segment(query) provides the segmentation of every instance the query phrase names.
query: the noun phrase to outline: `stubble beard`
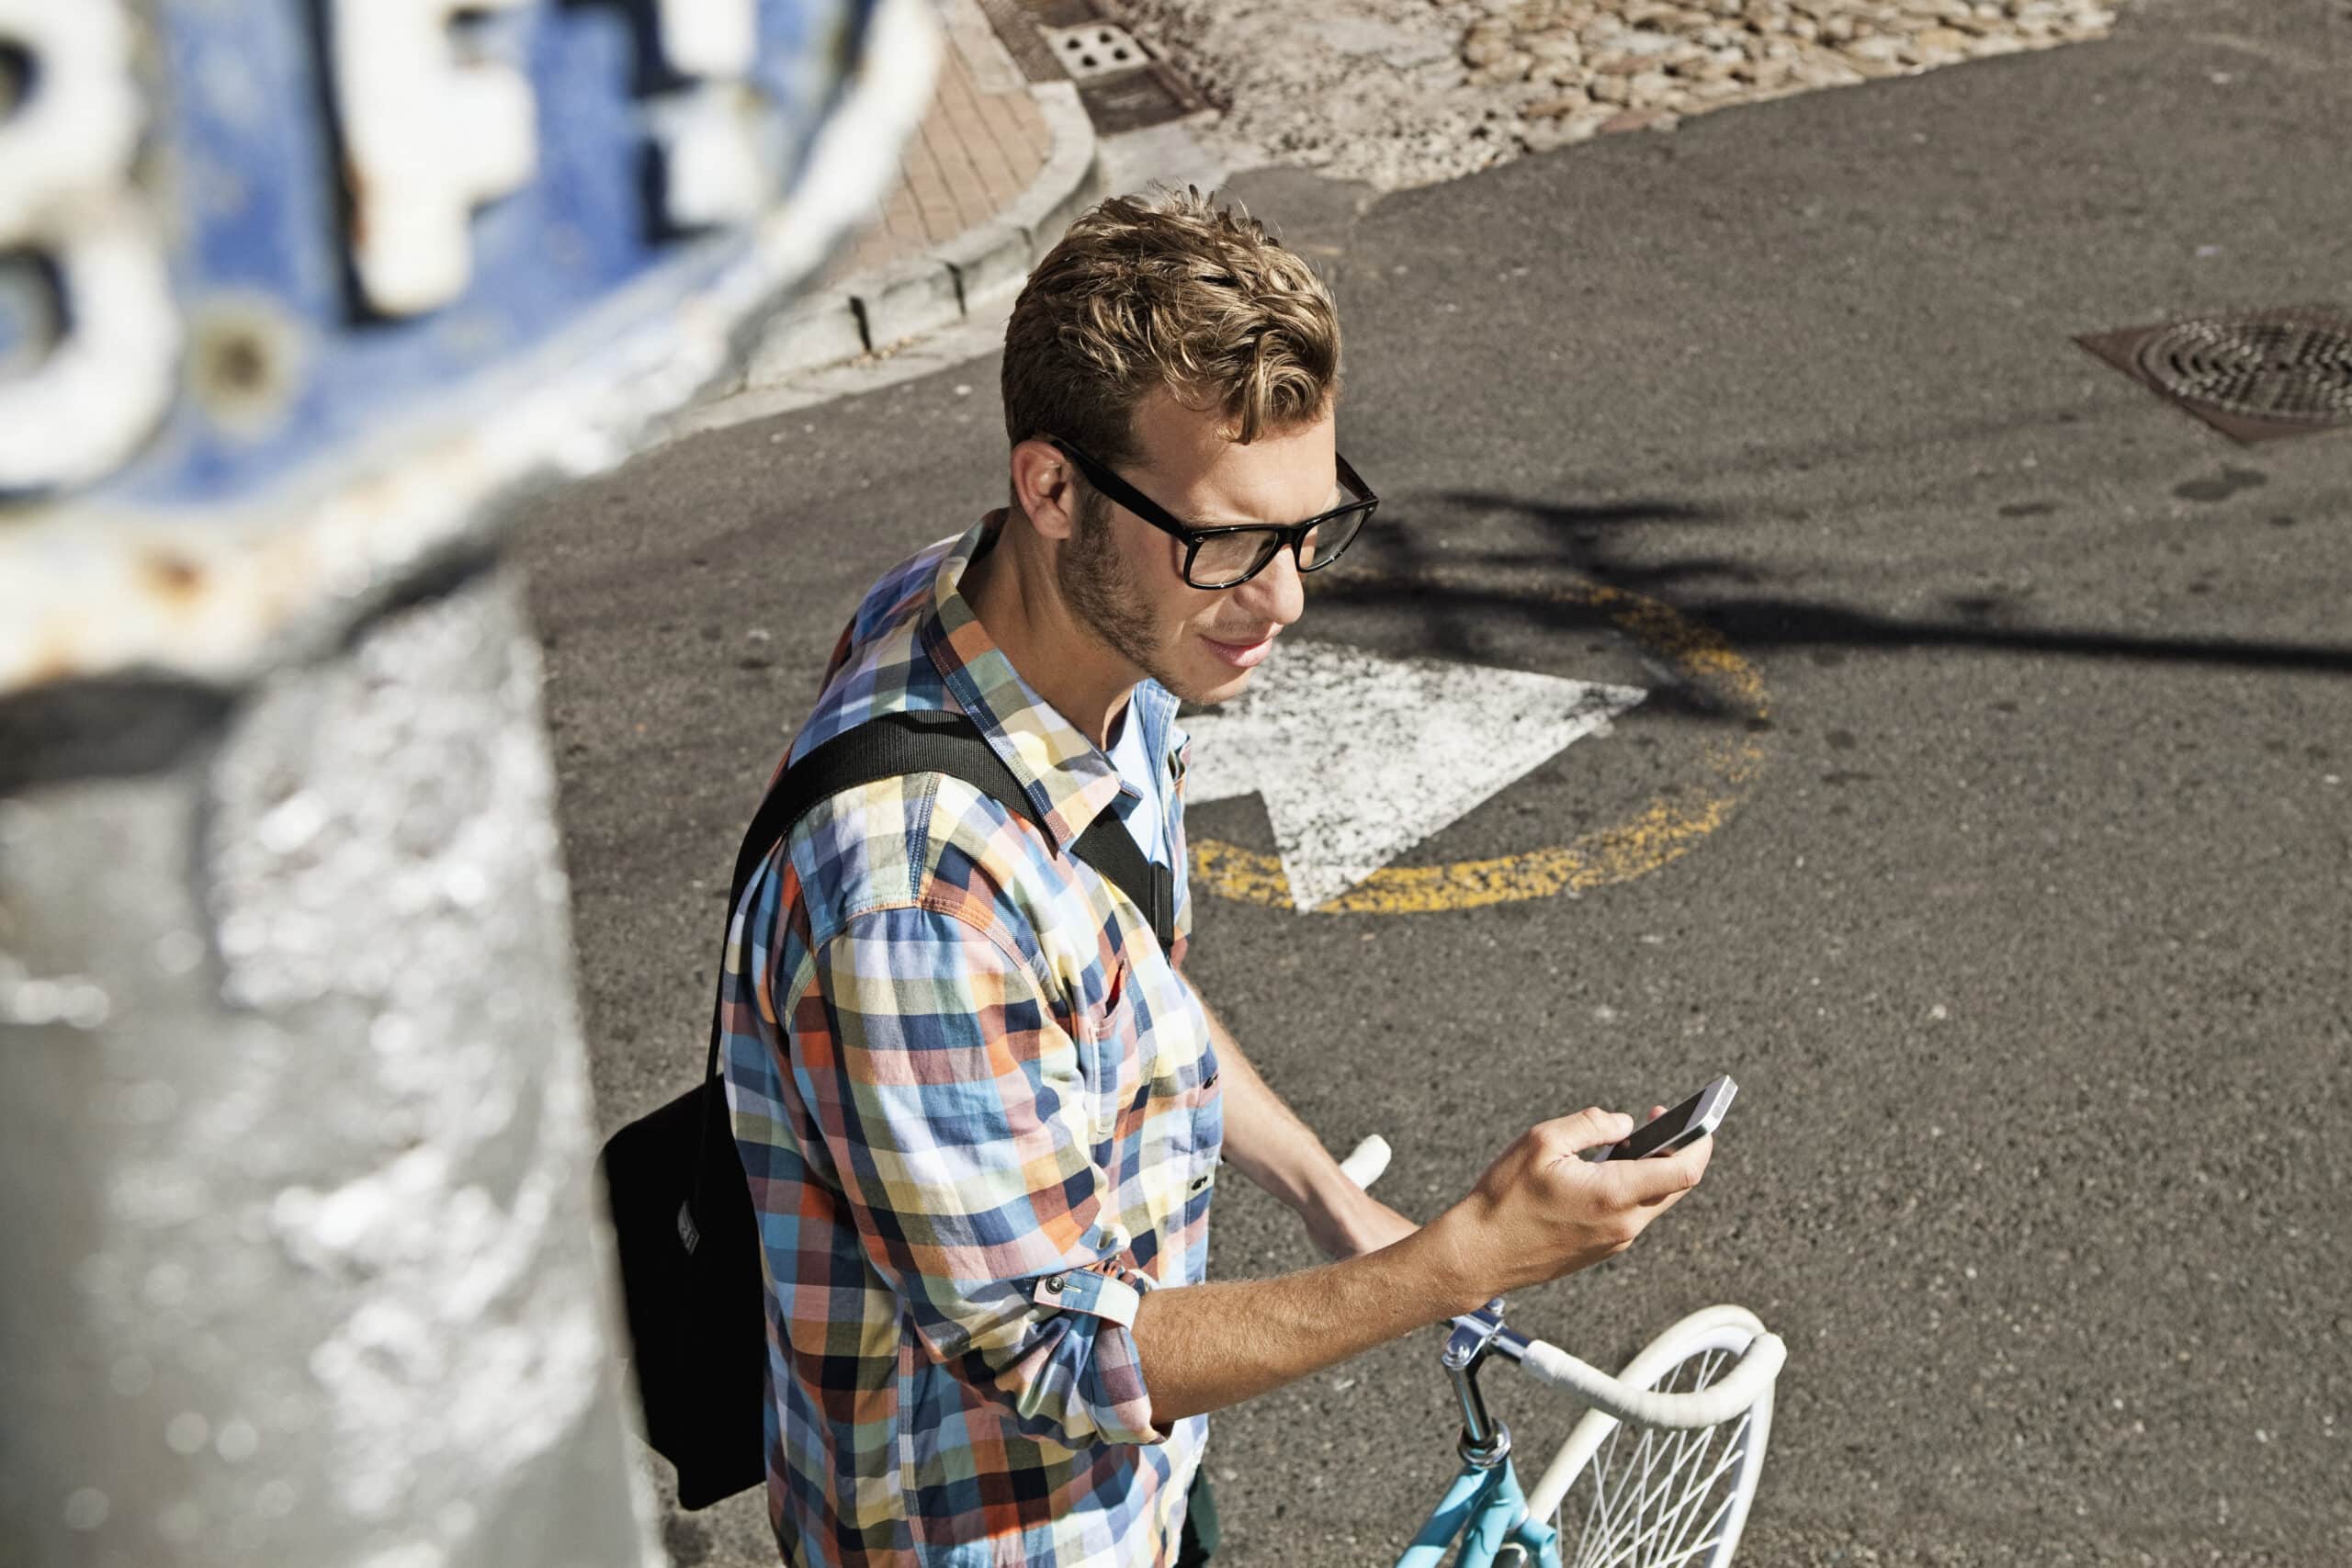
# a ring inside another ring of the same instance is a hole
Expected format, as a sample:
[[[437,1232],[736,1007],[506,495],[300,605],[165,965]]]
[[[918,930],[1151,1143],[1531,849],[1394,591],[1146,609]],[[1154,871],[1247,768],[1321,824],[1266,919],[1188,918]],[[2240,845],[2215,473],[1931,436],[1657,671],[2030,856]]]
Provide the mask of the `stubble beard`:
[[[1107,509],[1089,496],[1072,536],[1057,554],[1056,579],[1060,594],[1078,621],[1104,646],[1184,702],[1200,703],[1209,700],[1209,691],[1173,671],[1164,651],[1151,642],[1146,630],[1151,620],[1148,601],[1117,550]]]

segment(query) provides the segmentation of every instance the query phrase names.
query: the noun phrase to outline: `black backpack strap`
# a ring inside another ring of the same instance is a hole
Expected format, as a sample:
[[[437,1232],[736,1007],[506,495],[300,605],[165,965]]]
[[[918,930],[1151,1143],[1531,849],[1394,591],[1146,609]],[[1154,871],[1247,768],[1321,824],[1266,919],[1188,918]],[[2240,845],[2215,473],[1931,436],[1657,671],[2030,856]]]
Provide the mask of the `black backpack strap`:
[[[1148,859],[1116,813],[1106,808],[1071,845],[1071,852],[1121,888],[1146,914],[1163,953],[1170,949],[1174,939],[1172,875],[1167,867]]]
[[[1035,824],[1039,818],[1016,778],[969,718],[959,713],[933,710],[878,715],[820,744],[787,768],[763,802],[745,836],[736,862],[729,902],[729,915],[761,864],[808,811],[833,795],[876,781],[915,773],[940,773],[966,780]]]
[[[969,717],[959,713],[933,710],[878,715],[820,744],[788,767],[763,801],[739,851],[728,905],[729,921],[757,869],[808,812],[834,795],[884,779],[933,772],[959,778],[1043,829],[1039,814],[1012,771]],[[1148,859],[1115,813],[1106,809],[1071,846],[1071,852],[1114,884],[1146,913],[1164,952],[1174,941],[1172,878],[1168,869]],[[707,1062],[706,1089],[718,1078],[726,977],[722,972],[717,985]],[[711,1122],[723,1116],[724,1095],[711,1092],[704,1123],[707,1140]]]
[[[933,772],[956,777],[981,791],[1045,830],[1041,816],[1012,772],[967,716],[931,709],[878,715],[821,744],[789,767],[763,802],[739,851],[729,901],[729,917],[758,868],[808,811],[834,795],[883,779]],[[1173,942],[1172,876],[1167,869],[1148,859],[1115,813],[1105,810],[1073,844],[1070,851],[1122,889],[1146,914],[1163,952]]]

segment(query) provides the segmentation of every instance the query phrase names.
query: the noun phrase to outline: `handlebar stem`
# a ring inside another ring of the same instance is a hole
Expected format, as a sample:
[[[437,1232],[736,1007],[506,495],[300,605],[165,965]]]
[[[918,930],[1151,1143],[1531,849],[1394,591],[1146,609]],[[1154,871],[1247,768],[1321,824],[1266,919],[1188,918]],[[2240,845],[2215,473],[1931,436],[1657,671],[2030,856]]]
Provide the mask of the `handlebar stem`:
[[[1440,1360],[1451,1381],[1464,1421],[1459,1449],[1465,1462],[1477,1469],[1491,1470],[1505,1461],[1511,1449],[1509,1429],[1491,1418],[1476,1379],[1502,1333],[1498,1300],[1485,1312],[1456,1320]]]

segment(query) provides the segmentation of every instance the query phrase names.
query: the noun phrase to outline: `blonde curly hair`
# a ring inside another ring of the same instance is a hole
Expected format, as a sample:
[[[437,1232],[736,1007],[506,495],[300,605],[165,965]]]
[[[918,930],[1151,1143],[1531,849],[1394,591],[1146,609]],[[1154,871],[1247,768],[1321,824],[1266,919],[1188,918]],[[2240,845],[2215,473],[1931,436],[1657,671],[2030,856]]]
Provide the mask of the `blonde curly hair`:
[[[1243,445],[1317,419],[1335,405],[1340,390],[1340,337],[1335,305],[1324,281],[1238,205],[1217,209],[1196,186],[1108,198],[1081,215],[1032,272],[1013,309],[1006,333],[1001,383],[1009,442],[1056,434],[1114,467],[1142,457],[1133,417],[1140,403],[1163,386],[1183,407],[1220,412],[1229,439]]]

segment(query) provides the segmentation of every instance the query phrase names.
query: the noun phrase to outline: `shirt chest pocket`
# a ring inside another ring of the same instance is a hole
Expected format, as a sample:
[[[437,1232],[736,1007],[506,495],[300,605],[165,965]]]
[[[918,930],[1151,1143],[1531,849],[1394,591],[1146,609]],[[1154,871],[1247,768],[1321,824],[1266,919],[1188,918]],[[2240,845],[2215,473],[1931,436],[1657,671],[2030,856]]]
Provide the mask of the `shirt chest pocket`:
[[[1087,1087],[1088,1134],[1099,1155],[1119,1138],[1121,1126],[1144,1113],[1151,1085],[1148,1054],[1144,1038],[1144,1014],[1136,993],[1136,981],[1128,964],[1122,961],[1110,973],[1096,1002],[1078,1008],[1079,1042]]]
[[[1205,1019],[1187,995],[1155,1010],[1134,967],[1122,961],[1113,972],[1099,1005],[1080,1010],[1081,1049],[1089,1078],[1091,1134],[1097,1146],[1141,1137],[1149,1155],[1192,1155],[1204,1152],[1212,1166],[1223,1138],[1218,1062],[1207,1035]]]

